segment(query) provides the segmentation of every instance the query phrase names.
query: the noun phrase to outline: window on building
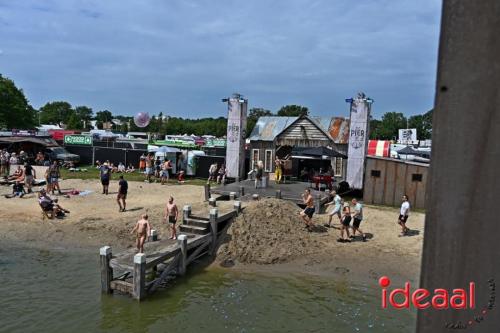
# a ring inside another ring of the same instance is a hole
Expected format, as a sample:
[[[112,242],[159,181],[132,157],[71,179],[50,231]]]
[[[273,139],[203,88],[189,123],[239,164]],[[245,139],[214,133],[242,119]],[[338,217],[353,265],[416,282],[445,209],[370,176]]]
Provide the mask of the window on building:
[[[379,170],[371,170],[371,176],[374,177],[379,178],[381,175],[381,171]]]
[[[259,155],[259,149],[253,149],[252,152],[252,162],[251,167],[254,168],[259,160],[260,156]]]
[[[412,181],[417,182],[421,182],[423,177],[423,175],[421,174],[412,174]]]
[[[334,176],[337,177],[342,177],[343,175],[343,160],[342,158],[336,157],[334,161]]]
[[[272,150],[266,150],[265,153],[264,170],[267,172],[272,172],[272,165],[273,161],[272,157],[273,153]]]

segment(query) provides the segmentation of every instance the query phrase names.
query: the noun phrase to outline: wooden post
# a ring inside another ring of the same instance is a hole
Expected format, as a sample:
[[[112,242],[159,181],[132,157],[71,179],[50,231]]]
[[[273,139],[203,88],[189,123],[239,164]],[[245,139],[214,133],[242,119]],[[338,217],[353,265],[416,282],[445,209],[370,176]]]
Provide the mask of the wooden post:
[[[146,261],[146,255],[143,253],[139,253],[134,256],[134,261],[133,284],[133,297],[139,301],[145,298],[146,294],[145,287],[145,283]]]
[[[281,190],[276,190],[276,195],[275,196],[277,199],[281,199]]]
[[[321,201],[321,196],[318,192],[315,196],[315,210],[316,214],[321,214],[321,206],[322,208]]]
[[[187,235],[182,234],[178,236],[177,240],[181,250],[180,258],[178,266],[178,274],[180,275],[184,275],[186,271],[187,253]]]
[[[190,205],[187,205],[183,206],[183,223],[185,223],[190,216],[191,214],[191,207]]]
[[[205,201],[208,201],[209,200],[211,196],[210,191],[210,184],[205,184],[204,187]]]
[[[158,239],[158,237],[157,230],[153,229],[150,232],[149,242],[150,241],[157,241]]]
[[[245,194],[245,190],[243,186],[240,186],[239,189],[240,198],[244,196]]]
[[[113,278],[113,270],[110,266],[109,263],[111,259],[112,255],[112,250],[110,246],[105,246],[100,248],[100,260],[101,282],[101,292],[107,294],[113,293],[110,285]]]
[[[216,207],[216,202],[215,198],[209,198],[209,205],[213,207]]]
[[[233,207],[237,214],[238,214],[238,216],[241,211],[241,201],[235,201],[233,205]]]
[[[218,213],[218,208],[214,208],[210,210],[210,222],[211,228],[212,240],[210,246],[210,253],[211,255],[215,255],[216,246],[218,229],[217,223]]]
[[[236,192],[230,192],[230,196],[229,194],[230,200],[235,200],[236,196]]]
[[[259,194],[253,194],[252,197],[253,200],[259,200]]]

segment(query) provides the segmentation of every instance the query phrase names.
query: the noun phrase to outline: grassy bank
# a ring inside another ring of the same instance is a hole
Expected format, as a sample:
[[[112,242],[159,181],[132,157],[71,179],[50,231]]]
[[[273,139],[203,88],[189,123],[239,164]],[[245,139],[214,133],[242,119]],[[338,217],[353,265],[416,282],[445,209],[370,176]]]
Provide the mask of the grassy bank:
[[[66,169],[61,169],[61,177],[64,179],[95,179],[95,180],[99,179],[99,170],[94,167],[88,166],[80,166],[79,169],[86,169],[86,171],[71,172]],[[136,171],[132,173],[113,173],[111,179],[112,180],[117,180],[121,174],[125,176],[123,177],[128,181],[137,181],[144,182],[145,178],[144,174],[139,172],[140,171]],[[206,184],[206,180],[202,179],[186,177],[185,184],[194,185],[202,185]],[[177,183],[177,178],[171,178],[169,183]],[[155,179],[153,176],[152,178],[154,181]],[[159,178],[157,181],[159,182]]]

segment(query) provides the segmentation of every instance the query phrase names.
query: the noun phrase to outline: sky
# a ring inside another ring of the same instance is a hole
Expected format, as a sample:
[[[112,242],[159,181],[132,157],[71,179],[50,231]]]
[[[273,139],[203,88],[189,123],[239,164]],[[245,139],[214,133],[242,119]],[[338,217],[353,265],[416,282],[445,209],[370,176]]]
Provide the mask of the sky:
[[[74,106],[87,105],[97,111],[107,109],[115,114],[130,115],[141,112],[193,118],[226,116],[227,108],[220,100],[237,91],[249,99],[249,108],[258,107],[276,111],[283,105],[292,104],[307,106],[314,116],[348,116],[348,106],[345,100],[361,90],[374,100],[372,114],[377,118],[387,111],[397,111],[409,115],[424,113],[432,108],[435,88],[441,4],[439,0],[324,0],[231,1],[157,0],[79,0],[0,0],[0,73],[12,79],[25,93],[31,104],[37,109],[49,101],[65,100]]]

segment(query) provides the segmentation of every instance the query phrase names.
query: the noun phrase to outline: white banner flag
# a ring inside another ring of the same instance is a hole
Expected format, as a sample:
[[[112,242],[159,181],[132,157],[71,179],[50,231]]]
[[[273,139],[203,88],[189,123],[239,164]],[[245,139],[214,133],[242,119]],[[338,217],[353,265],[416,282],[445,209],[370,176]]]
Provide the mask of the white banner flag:
[[[244,169],[245,153],[246,122],[247,100],[240,100],[240,98],[230,98],[228,102],[228,112],[227,135],[226,158],[226,169],[228,177],[236,178],[238,180],[243,178]]]
[[[370,106],[365,97],[358,97],[353,100],[351,104],[349,139],[348,152],[347,169],[347,175],[346,180],[352,189],[363,189],[363,183],[364,171],[368,137],[368,122],[370,110]]]

